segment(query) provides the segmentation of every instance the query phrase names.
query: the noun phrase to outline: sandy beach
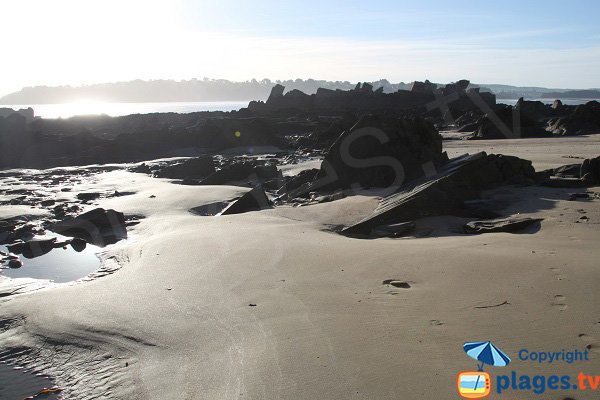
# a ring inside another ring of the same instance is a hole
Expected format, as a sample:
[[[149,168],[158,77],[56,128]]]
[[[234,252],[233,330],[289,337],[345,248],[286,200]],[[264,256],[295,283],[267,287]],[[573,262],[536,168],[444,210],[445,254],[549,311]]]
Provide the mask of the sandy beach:
[[[357,240],[331,232],[331,226],[352,224],[373,212],[379,200],[375,192],[366,192],[332,202],[302,207],[285,206],[246,214],[203,217],[188,212],[191,208],[236,197],[249,189],[230,186],[184,186],[121,170],[96,174],[95,179],[74,187],[74,191],[125,189],[133,195],[99,200],[98,206],[144,217],[131,229],[128,239],[105,248],[99,255],[104,263],[118,263],[118,271],[98,278],[0,298],[0,358],[51,375],[63,389],[65,398],[172,399],[339,399],[456,398],[456,373],[475,368],[475,361],[463,354],[462,345],[465,341],[491,340],[513,357],[515,369],[532,374],[595,372],[600,368],[600,320],[597,311],[600,301],[597,295],[600,226],[599,187],[588,189],[594,200],[568,201],[572,189],[508,186],[486,192],[484,197],[506,205],[501,213],[544,218],[540,229],[519,234],[505,233],[466,235],[460,230],[466,219],[448,216],[418,219],[415,236],[397,239]],[[443,143],[450,156],[482,150],[531,158],[537,170],[555,167],[600,153],[600,136],[566,138],[490,141],[451,141]],[[539,351],[590,350],[590,360],[583,364],[538,364],[516,360],[520,348]],[[545,394],[549,400],[573,397],[572,391],[553,390]],[[520,391],[517,398],[540,398],[530,391]],[[400,288],[382,282],[390,279],[405,282]],[[582,392],[576,399],[591,399],[593,392]],[[493,392],[489,399],[507,398]]]

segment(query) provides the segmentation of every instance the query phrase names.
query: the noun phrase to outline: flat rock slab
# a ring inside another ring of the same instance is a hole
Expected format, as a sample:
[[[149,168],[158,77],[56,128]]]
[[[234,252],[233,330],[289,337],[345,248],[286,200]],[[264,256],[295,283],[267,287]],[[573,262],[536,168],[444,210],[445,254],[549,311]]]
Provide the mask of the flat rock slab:
[[[464,225],[464,231],[467,233],[482,233],[505,232],[516,232],[538,223],[544,219],[538,218],[505,218],[503,219],[499,219],[480,221],[472,221]]]
[[[192,214],[202,216],[215,216],[222,212],[226,208],[230,205],[226,202],[214,202],[216,203],[211,203],[193,208],[189,210]]]

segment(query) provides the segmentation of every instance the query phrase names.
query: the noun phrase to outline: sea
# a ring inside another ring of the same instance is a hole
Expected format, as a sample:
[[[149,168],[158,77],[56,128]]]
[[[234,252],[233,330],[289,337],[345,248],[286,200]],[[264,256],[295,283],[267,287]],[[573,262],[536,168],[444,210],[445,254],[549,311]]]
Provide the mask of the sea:
[[[31,107],[34,111],[35,116],[47,119],[68,118],[75,116],[88,115],[100,115],[104,114],[112,117],[134,114],[161,113],[175,112],[176,113],[187,113],[203,111],[231,111],[246,107],[251,100],[244,101],[224,101],[202,102],[156,102],[134,103],[100,102],[86,101],[73,103],[51,104],[32,104],[0,105],[0,108],[7,108],[18,109]]]
[[[161,113],[173,112],[178,113],[187,113],[203,111],[231,111],[246,107],[251,100],[244,101],[223,101],[201,102],[156,102],[134,103],[103,102],[85,101],[73,103],[51,104],[30,104],[0,105],[0,109],[4,107],[15,109],[26,108],[30,107],[33,108],[35,116],[48,119],[65,118],[84,115],[99,115],[104,114],[112,117],[134,114]],[[575,105],[584,104],[592,99],[560,99],[565,105]],[[497,103],[512,105],[516,104],[517,99],[497,99]],[[551,105],[554,99],[527,99],[530,100],[538,100]]]

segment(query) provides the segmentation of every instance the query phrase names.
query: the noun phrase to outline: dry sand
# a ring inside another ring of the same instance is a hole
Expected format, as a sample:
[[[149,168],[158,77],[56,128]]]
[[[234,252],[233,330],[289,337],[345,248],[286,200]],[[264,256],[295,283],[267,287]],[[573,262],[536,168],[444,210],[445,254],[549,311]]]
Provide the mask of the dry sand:
[[[521,234],[496,233],[472,236],[459,233],[463,218],[441,217],[418,220],[418,232],[430,235],[422,238],[362,240],[343,237],[327,230],[331,225],[350,224],[371,213],[378,198],[364,195],[307,207],[282,207],[266,211],[219,217],[200,217],[187,212],[190,208],[238,196],[245,188],[182,186],[136,174],[118,171],[101,174],[91,188],[133,191],[134,195],[100,201],[102,207],[145,216],[126,241],[106,248],[101,258],[121,263],[121,269],[103,278],[0,299],[0,325],[1,356],[52,374],[65,389],[66,398],[183,399],[456,399],[455,379],[458,371],[475,369],[475,362],[462,352],[464,341],[492,340],[514,359],[507,369],[488,367],[492,374],[514,370],[522,374],[600,374],[599,265],[600,201],[567,201],[569,189],[503,187],[485,195],[508,204],[504,212],[544,217],[540,231]],[[445,144],[451,155],[483,149],[532,159],[538,169],[579,161],[563,157],[600,155],[600,136],[546,140],[451,142]],[[540,351],[583,350],[590,345],[591,361],[577,364],[540,365],[517,360],[517,352],[523,348]],[[593,399],[598,394],[549,391],[543,399]],[[541,398],[530,392],[506,393],[488,398]],[[398,288],[381,284],[386,278],[406,281],[411,288]]]

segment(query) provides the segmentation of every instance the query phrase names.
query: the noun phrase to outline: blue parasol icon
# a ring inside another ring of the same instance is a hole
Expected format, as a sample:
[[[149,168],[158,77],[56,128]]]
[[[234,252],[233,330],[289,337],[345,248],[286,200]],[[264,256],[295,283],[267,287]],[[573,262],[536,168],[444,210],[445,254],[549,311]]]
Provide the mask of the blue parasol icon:
[[[481,362],[478,366],[479,371],[483,371],[483,365],[486,364],[494,366],[506,366],[512,361],[506,354],[489,341],[484,342],[466,342],[463,346],[464,351],[471,357]]]

